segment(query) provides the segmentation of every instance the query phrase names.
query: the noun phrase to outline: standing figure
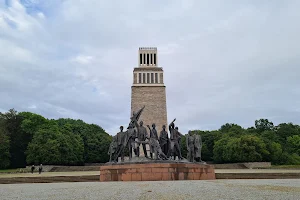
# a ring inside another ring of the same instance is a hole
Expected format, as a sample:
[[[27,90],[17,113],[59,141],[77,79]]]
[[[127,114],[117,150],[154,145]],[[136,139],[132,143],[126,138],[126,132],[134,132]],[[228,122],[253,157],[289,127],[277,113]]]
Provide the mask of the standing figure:
[[[198,162],[202,162],[201,155],[202,144],[202,140],[200,135],[196,134],[195,137],[195,143],[194,141],[195,147],[195,160]]]
[[[128,138],[127,147],[128,145],[129,155],[129,160],[133,159],[132,158],[132,149],[137,157],[136,145],[135,141],[137,137],[136,131],[133,124],[134,123],[130,123],[128,127],[126,133]]]
[[[42,169],[42,164],[40,164],[39,169],[39,174],[41,174],[43,167]]]
[[[140,125],[138,125],[137,121],[135,121],[137,129],[137,136],[138,140],[137,142],[138,146],[137,150],[138,154],[139,157],[139,148],[141,143],[142,145],[145,157],[148,158],[147,154],[145,141],[147,137],[147,131],[145,127],[143,125],[143,121],[140,121]]]
[[[33,164],[31,168],[31,173],[33,174],[35,167]]]
[[[157,158],[157,152],[155,152],[155,144],[157,140],[158,142],[158,137],[157,132],[155,128],[155,124],[153,122],[152,127],[152,131],[149,125],[146,126],[149,128],[150,136],[150,157],[153,158],[153,154],[154,152]]]
[[[189,162],[194,162],[195,160],[195,136],[191,134],[193,133],[190,131],[189,131],[187,136],[186,139],[186,143],[188,154],[187,153],[187,158]]]
[[[121,157],[121,161],[124,162],[124,151],[125,147],[124,149],[125,146],[124,141],[125,133],[123,131],[123,126],[120,126],[120,131],[121,132],[117,133],[117,148],[118,152],[117,150],[116,160],[118,160],[119,155]]]
[[[178,131],[178,127],[175,127],[175,128],[177,132],[178,139],[178,143],[180,151],[181,151],[181,140],[182,134]],[[177,155],[179,155],[179,152],[177,152]]]
[[[170,136],[171,146],[171,157],[174,156],[174,161],[176,158],[176,154],[178,157],[178,159],[181,160],[182,158],[181,154],[181,150],[179,146],[178,141],[180,135],[179,135],[180,133],[174,128],[175,126],[174,121],[175,123],[176,117],[169,125]],[[177,151],[177,154],[176,153]]]
[[[158,160],[167,160],[167,157],[163,152],[159,143],[156,129],[155,128],[155,124],[152,124],[152,129],[153,127],[152,131],[149,125],[146,126],[149,128],[150,132],[150,138],[148,144],[149,142],[150,148],[150,153],[152,159],[153,157],[153,152],[155,155],[155,159]]]
[[[115,161],[115,157],[117,152],[117,145],[118,147],[117,142],[117,136],[113,136],[112,141],[109,147],[108,155],[110,155],[110,157],[109,162],[113,162]]]
[[[159,142],[162,150],[165,155],[167,155],[169,150],[169,139],[167,131],[165,130],[166,126],[164,124],[162,127],[162,131],[160,133]]]

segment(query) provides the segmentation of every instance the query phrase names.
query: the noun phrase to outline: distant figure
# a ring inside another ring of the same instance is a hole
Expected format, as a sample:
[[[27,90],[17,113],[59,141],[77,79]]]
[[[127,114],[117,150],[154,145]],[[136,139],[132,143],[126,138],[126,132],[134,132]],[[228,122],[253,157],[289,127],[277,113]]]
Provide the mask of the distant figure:
[[[35,169],[35,166],[33,164],[31,168],[31,171],[32,175]]]
[[[39,174],[41,174],[42,170],[42,164],[40,164],[39,169]]]

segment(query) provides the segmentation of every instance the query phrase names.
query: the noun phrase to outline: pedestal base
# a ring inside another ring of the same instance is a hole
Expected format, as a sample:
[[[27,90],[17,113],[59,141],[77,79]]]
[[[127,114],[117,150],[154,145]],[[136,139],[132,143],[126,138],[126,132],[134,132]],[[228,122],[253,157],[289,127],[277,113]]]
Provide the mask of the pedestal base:
[[[147,181],[180,180],[211,180],[216,179],[215,176],[214,168],[212,165],[193,163],[168,163],[165,162],[161,163],[157,163],[135,164],[123,164],[105,165],[100,167],[100,182],[111,181]]]

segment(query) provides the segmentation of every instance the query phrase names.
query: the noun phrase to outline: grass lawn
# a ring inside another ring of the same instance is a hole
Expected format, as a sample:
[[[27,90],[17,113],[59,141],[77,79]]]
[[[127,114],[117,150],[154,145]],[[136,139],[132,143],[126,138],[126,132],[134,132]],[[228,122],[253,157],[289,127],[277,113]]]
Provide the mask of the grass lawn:
[[[0,169],[0,173],[16,173],[29,172],[29,170],[25,168],[18,168],[16,169]]]
[[[274,169],[300,169],[300,165],[272,165],[271,168]]]

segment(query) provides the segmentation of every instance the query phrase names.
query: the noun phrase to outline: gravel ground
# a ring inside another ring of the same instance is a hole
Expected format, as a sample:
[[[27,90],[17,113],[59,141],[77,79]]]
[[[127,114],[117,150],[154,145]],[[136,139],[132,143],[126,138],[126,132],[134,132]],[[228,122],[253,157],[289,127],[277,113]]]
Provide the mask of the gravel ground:
[[[164,181],[142,182],[104,182],[58,183],[17,184],[0,185],[0,200],[7,200],[18,199],[27,200],[37,200],[50,199],[54,200],[97,199],[128,199],[132,200],[137,199],[173,199],[171,200],[183,199],[253,199],[257,200],[262,199],[300,199],[300,179],[294,179],[250,180],[223,180],[201,181]]]
[[[8,174],[2,173],[0,174],[0,178],[20,177],[40,177],[57,176],[75,176],[92,175],[99,175],[100,177],[100,171],[77,171],[73,172],[44,172],[40,174],[38,172],[32,173],[34,174],[28,173],[12,173]],[[299,172],[300,174],[300,169]]]
[[[37,176],[35,177],[44,176],[70,176],[89,175],[100,175],[100,172],[98,171],[76,171],[72,172],[43,172],[42,174],[38,174],[36,171],[34,174],[28,173],[13,173],[9,174],[5,173],[0,173],[0,178],[17,177],[30,177]],[[300,173],[300,169],[215,169],[215,173]]]

